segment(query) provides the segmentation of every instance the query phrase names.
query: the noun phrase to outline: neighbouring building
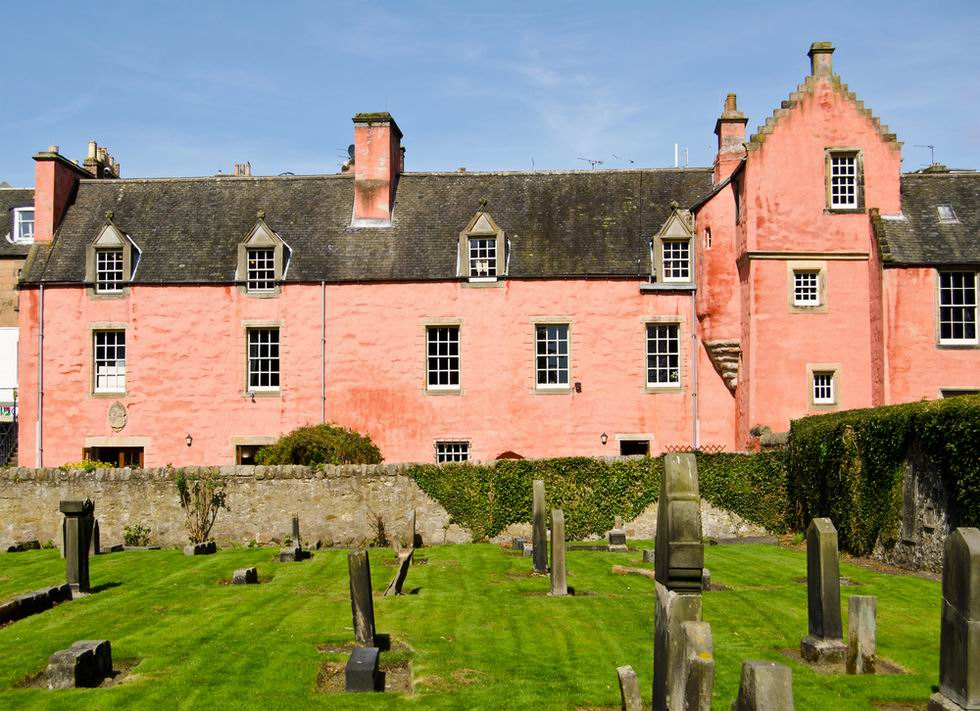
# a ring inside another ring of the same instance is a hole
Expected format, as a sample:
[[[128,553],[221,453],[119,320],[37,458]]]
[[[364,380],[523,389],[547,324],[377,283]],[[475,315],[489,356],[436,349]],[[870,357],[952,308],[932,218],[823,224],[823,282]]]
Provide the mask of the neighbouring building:
[[[719,151],[713,168],[548,172],[406,173],[401,131],[388,113],[355,115],[353,163],[345,173],[309,176],[118,179],[118,164],[97,152],[80,167],[52,148],[36,155],[35,243],[20,288],[20,463],[56,465],[82,458],[150,466],[250,462],[258,448],[299,425],[329,421],[371,434],[388,461],[452,461],[506,457],[656,453],[680,447],[753,448],[760,430],[786,431],[792,418],[816,412],[939,397],[980,387],[976,303],[980,248],[980,175],[938,167],[903,176],[899,143],[832,71],[830,44],[812,45],[810,74],[755,135],[745,136],[746,121],[731,94],[715,127]]]

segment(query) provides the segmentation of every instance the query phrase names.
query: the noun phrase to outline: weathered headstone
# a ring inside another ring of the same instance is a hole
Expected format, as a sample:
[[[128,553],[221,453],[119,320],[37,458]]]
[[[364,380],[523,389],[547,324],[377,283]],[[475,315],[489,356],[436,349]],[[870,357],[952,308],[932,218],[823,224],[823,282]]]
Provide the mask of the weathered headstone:
[[[614,528],[607,533],[607,538],[608,550],[612,552],[624,552],[628,550],[626,543],[626,533],[623,527],[622,517],[616,516],[614,522]]]
[[[709,568],[704,568],[702,574],[702,591],[709,591],[711,587],[711,574]]]
[[[527,558],[533,558],[533,553],[534,549],[532,544],[528,543],[525,543],[522,549],[522,557]]]
[[[354,633],[357,646],[373,647],[375,639],[375,626],[369,557],[367,551],[362,550],[348,552],[349,583]]]
[[[16,543],[8,547],[6,552],[9,553],[24,552],[30,550],[40,550],[41,546],[40,542],[36,540],[25,541]]]
[[[840,608],[840,586],[837,532],[829,518],[814,518],[807,529],[807,590],[809,635],[801,641],[801,656],[810,663],[836,663],[844,661],[846,648],[843,642],[843,632]]]
[[[681,625],[683,640],[682,647],[681,680],[683,687],[683,704],[679,707],[685,711],[711,711],[711,702],[713,689],[714,671],[713,643],[710,625],[704,622],[686,622]]]
[[[292,526],[291,537],[292,545],[299,548],[302,548],[302,543],[300,535],[299,516],[295,514],[292,517]]]
[[[739,693],[731,707],[732,711],[795,711],[792,689],[792,672],[790,668],[773,662],[761,661],[745,661],[742,666]]]
[[[846,669],[848,674],[874,674],[876,669],[876,608],[877,598],[873,596],[852,595],[848,602],[848,643]]]
[[[682,708],[684,688],[681,672],[683,659],[683,639],[682,624],[690,622],[699,622],[702,618],[702,596],[698,593],[679,593],[670,590],[660,583],[655,581],[656,606],[655,615],[653,705],[654,711],[666,711],[670,709]]]
[[[547,572],[547,542],[545,500],[545,488],[543,480],[533,480],[532,534],[533,554],[533,568],[535,572],[542,573]]]
[[[641,711],[642,704],[637,677],[633,669],[630,665],[617,667],[617,674],[621,693],[622,711]]]
[[[417,512],[413,509],[410,520],[409,535],[410,533],[409,547],[418,548],[423,546],[423,541],[421,535],[417,531]]]
[[[398,554],[399,561],[398,570],[395,576],[389,584],[384,593],[384,596],[388,596],[401,595],[404,582],[411,566],[414,554],[414,548],[408,548]]]
[[[184,555],[191,556],[208,555],[216,553],[217,549],[216,543],[212,541],[184,546],[183,551]]]
[[[928,711],[954,711],[980,709],[980,528],[958,528],[946,538],[944,550],[940,644],[940,676],[939,691],[929,699]]]
[[[552,512],[551,543],[551,556],[550,577],[551,585],[550,596],[564,596],[568,594],[566,571],[566,548],[563,511],[555,508]]]
[[[290,545],[282,548],[278,555],[278,562],[298,562],[312,557],[311,553],[304,551],[300,535],[299,515],[292,515]]]
[[[90,543],[90,555],[97,555],[102,554],[100,536],[100,527],[98,519],[94,519],[92,525],[92,533]]]
[[[643,549],[643,563],[655,563],[655,549]]]
[[[352,652],[348,660],[345,670],[345,690],[349,692],[360,692],[383,691],[379,669],[379,657],[380,651],[378,647],[357,647]]]
[[[74,594],[90,592],[89,573],[89,554],[94,516],[94,503],[87,498],[85,501],[67,500],[60,502],[60,510],[65,516],[64,526],[65,536],[65,552],[67,581]]]
[[[512,550],[523,552],[524,547],[527,542],[525,538],[521,537],[512,538],[511,546]]]
[[[235,570],[233,574],[232,584],[237,585],[254,584],[258,584],[257,568],[253,567]]]
[[[106,640],[87,640],[76,642],[70,649],[58,651],[50,657],[46,672],[47,685],[49,689],[57,689],[83,687],[96,687],[106,678],[112,675],[111,644]]]

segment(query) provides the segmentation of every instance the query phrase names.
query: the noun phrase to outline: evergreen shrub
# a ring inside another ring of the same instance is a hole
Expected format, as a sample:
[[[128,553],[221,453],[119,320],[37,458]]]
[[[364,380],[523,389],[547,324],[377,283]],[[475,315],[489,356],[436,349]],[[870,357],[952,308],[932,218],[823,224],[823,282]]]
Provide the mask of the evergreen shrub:
[[[260,449],[256,456],[256,461],[263,465],[299,465],[314,466],[328,464],[376,464],[382,461],[381,452],[369,437],[339,426],[327,424],[300,427],[281,438],[274,444]]]

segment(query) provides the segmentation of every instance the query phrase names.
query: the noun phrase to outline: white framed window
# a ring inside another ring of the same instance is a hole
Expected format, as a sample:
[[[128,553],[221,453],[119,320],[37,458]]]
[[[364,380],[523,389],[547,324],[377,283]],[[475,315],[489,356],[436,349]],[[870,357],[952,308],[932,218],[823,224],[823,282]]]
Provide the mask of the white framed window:
[[[122,291],[124,270],[124,257],[122,249],[97,249],[96,254],[96,293],[116,293]]]
[[[937,205],[937,210],[939,218],[939,222],[949,224],[958,223],[959,221],[952,206],[947,204]]]
[[[679,325],[675,323],[648,323],[646,327],[646,379],[648,387],[680,386],[680,350]]]
[[[469,461],[469,441],[436,441],[436,463],[459,462]]]
[[[814,404],[835,404],[834,372],[830,371],[814,371],[812,374],[812,400]]]
[[[689,240],[663,240],[662,247],[663,281],[690,281],[690,257]]]
[[[967,271],[939,271],[939,332],[940,344],[977,344],[977,272]]]
[[[469,247],[469,277],[474,278],[488,278],[497,276],[497,236],[485,237],[470,237],[468,241]]]
[[[14,223],[13,240],[15,243],[28,244],[32,244],[34,240],[35,214],[34,208],[24,207],[26,208],[15,208],[13,212],[14,216]]]
[[[834,209],[854,209],[858,207],[858,183],[859,179],[858,166],[858,155],[853,152],[831,152],[830,157],[830,207]]]
[[[253,391],[267,391],[278,390],[280,386],[280,332],[278,328],[249,328],[247,332],[248,342],[248,390]]]
[[[536,328],[536,384],[538,388],[566,388],[569,383],[569,324],[538,324]]]
[[[459,326],[431,326],[426,328],[427,346],[426,368],[427,372],[427,388],[431,390],[452,390],[459,389],[460,373]]]
[[[264,292],[273,291],[276,285],[275,254],[275,248],[247,248],[247,290],[251,292]]]
[[[94,391],[98,393],[121,393],[126,391],[126,333],[122,330],[98,330],[93,332],[94,358]]]
[[[793,270],[794,285],[793,304],[797,306],[816,306],[820,304],[819,274],[819,270]]]

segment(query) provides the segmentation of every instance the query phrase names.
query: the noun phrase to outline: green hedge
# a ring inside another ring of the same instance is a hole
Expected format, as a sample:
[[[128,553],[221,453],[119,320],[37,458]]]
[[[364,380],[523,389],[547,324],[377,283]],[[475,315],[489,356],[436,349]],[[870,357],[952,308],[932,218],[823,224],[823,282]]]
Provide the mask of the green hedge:
[[[298,428],[279,439],[276,443],[259,450],[256,457],[258,463],[264,465],[300,465],[313,466],[327,464],[376,464],[382,461],[381,452],[368,436],[362,435],[352,430],[331,424],[321,424]]]
[[[902,484],[908,452],[915,450],[941,474],[952,499],[954,525],[980,525],[980,396],[963,396],[949,399],[812,416],[794,421],[790,431],[787,490],[791,502],[792,527],[802,530],[813,517],[831,517],[838,531],[840,548],[858,554],[869,554],[879,539],[888,545],[898,534],[902,503]]]
[[[511,524],[531,521],[532,480],[545,480],[547,507],[564,509],[567,536],[574,540],[593,534],[601,535],[612,527],[616,514],[630,521],[657,499],[663,467],[662,457],[608,460],[577,457],[542,460],[502,460],[492,465],[470,464],[414,465],[408,472],[425,492],[434,498],[450,513],[452,521],[472,531],[475,540],[494,537]],[[786,499],[784,453],[777,452],[753,455],[735,454],[698,454],[702,498],[716,505],[739,514],[748,520],[777,532],[786,530]]]

